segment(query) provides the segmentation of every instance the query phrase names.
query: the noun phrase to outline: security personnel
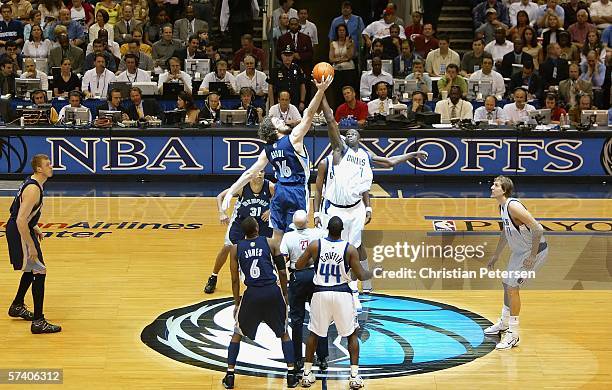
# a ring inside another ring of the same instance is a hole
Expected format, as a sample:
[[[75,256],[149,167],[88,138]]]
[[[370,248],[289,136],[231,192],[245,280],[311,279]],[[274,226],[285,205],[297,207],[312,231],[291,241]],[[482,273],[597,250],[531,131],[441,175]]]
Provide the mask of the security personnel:
[[[305,109],[306,89],[306,85],[307,79],[299,65],[295,64],[293,61],[294,50],[291,45],[287,45],[281,55],[282,62],[281,67],[271,71],[267,81],[269,85],[268,89],[269,101],[272,105],[276,103],[274,99],[280,91],[286,90],[290,93],[291,99],[291,104],[295,105],[301,112]]]
[[[288,267],[290,275],[288,294],[289,304],[289,316],[291,323],[296,368],[300,370],[303,366],[302,346],[303,334],[303,327],[306,311],[305,304],[311,300],[315,287],[313,281],[315,270],[311,267],[296,271],[295,264],[311,241],[315,241],[324,235],[325,231],[317,229],[310,229],[306,227],[308,218],[307,213],[303,210],[297,210],[293,217],[293,223],[295,230],[288,232],[283,236],[280,247],[281,254],[283,254],[288,262]],[[319,367],[322,371],[327,369],[328,343],[327,337],[323,337],[318,340],[317,355],[319,359]]]

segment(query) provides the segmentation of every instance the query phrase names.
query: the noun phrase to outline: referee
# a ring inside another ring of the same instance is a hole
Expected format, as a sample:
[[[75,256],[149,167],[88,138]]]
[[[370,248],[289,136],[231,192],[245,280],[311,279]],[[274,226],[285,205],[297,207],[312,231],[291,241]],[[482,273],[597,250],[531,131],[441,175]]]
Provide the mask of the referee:
[[[289,270],[290,274],[288,294],[289,304],[289,317],[291,321],[292,335],[294,350],[296,371],[300,371],[303,366],[302,348],[303,332],[303,326],[306,312],[305,307],[306,302],[310,302],[314,289],[313,279],[314,275],[314,266],[300,270],[295,270],[295,264],[299,258],[308,246],[310,242],[319,239],[324,232],[318,229],[310,229],[306,227],[308,218],[307,213],[303,210],[299,210],[294,213],[293,222],[296,229],[285,234],[281,242],[280,251],[289,262]],[[326,370],[328,366],[327,359],[329,354],[327,337],[320,339],[317,348],[317,356],[319,360],[319,370]]]

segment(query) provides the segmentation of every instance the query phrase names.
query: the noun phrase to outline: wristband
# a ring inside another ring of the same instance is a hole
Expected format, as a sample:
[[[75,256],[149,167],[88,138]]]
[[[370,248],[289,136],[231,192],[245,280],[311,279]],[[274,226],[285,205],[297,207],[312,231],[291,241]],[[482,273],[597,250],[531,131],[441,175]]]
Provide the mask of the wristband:
[[[366,214],[368,212],[372,213],[372,207],[368,206],[367,208],[366,206]]]

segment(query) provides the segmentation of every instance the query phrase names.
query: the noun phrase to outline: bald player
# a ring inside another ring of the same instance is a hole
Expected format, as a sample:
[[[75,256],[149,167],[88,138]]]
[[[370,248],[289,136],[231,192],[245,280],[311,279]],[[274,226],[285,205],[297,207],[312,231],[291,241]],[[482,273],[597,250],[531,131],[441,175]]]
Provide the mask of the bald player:
[[[296,371],[301,371],[303,364],[302,346],[303,334],[303,326],[306,309],[306,302],[310,302],[314,291],[314,268],[311,266],[297,271],[295,265],[297,261],[311,242],[322,237],[325,231],[319,229],[307,228],[308,215],[305,210],[298,210],[294,213],[293,222],[294,230],[285,234],[281,242],[280,251],[287,261],[290,276],[288,293],[289,307],[289,317],[291,321],[292,335],[294,350]],[[317,349],[317,355],[319,359],[319,367],[322,371],[327,369],[328,344],[327,337],[319,338]]]

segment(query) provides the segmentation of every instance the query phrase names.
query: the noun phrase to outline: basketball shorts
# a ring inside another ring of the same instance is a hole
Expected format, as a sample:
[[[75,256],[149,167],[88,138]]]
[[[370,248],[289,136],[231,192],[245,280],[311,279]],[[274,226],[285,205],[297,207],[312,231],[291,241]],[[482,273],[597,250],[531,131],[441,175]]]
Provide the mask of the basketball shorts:
[[[239,222],[232,222],[228,227],[225,237],[224,241],[224,245],[232,245],[237,244],[238,241],[244,239],[244,234]],[[259,219],[258,218],[259,230],[259,235],[266,237],[271,238],[273,231],[268,222],[265,222]]]
[[[310,321],[307,329],[321,337],[327,337],[328,329],[332,322],[334,322],[339,335],[346,338],[359,328],[357,317],[356,309],[354,305],[353,296],[350,292],[338,291],[318,291],[313,294],[310,305]]]
[[[280,230],[284,232],[291,231],[290,227],[294,213],[298,210],[304,210],[308,213],[308,193],[304,184],[289,185],[285,185],[278,182],[275,187],[275,193],[270,204],[270,215],[271,225],[273,229]]]
[[[356,248],[361,247],[362,232],[365,227],[366,213],[365,204],[361,201],[349,208],[338,207],[333,205],[326,199],[323,204],[323,209],[321,213],[321,221],[323,229],[327,229],[328,222],[333,216],[337,216],[342,219],[344,228],[340,237],[344,240],[347,241]]]
[[[46,274],[46,269],[40,244],[33,229],[30,231],[37,253],[37,259],[33,261],[28,259],[28,253],[26,244],[21,238],[19,231],[15,222],[9,221],[6,226],[6,235],[9,253],[9,257],[14,270],[20,270],[24,272],[32,272],[38,274]]]
[[[509,261],[507,271],[523,271],[527,270],[523,263],[528,257],[530,253],[520,253],[518,254],[512,253]],[[543,265],[547,259],[548,253],[548,246],[546,242],[540,243],[540,245],[538,254],[536,256],[536,260],[532,270],[537,272]],[[530,279],[526,279],[513,277],[514,278],[504,278],[503,283],[511,287],[519,287],[525,284]]]
[[[247,288],[243,295],[236,318],[236,332],[254,341],[258,328],[261,323],[267,324],[277,337],[281,337],[287,330],[288,320],[287,305],[282,294],[281,289],[277,284],[271,284],[273,285],[257,287],[252,286]]]

